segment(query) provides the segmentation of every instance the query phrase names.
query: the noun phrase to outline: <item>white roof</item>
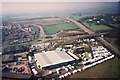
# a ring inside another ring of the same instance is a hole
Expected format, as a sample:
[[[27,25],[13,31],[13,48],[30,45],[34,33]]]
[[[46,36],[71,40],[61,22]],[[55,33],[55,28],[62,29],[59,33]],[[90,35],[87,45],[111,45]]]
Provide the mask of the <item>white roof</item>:
[[[69,51],[68,50],[68,54],[75,58],[75,59],[79,60],[79,57],[78,57],[74,54]]]
[[[35,58],[37,61],[36,63],[38,67],[40,65],[42,67],[50,66],[53,65],[62,63],[67,62],[75,60],[65,52],[63,51],[57,50],[53,50],[55,51],[50,51],[39,53],[34,54]]]

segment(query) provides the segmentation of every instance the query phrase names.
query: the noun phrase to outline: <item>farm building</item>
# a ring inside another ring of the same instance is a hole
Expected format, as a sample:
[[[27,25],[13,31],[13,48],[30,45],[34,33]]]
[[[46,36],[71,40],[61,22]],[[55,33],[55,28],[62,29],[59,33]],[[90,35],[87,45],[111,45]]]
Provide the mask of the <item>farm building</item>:
[[[66,65],[73,62],[75,60],[65,52],[60,50],[61,49],[57,49],[53,51],[50,51],[39,53],[34,54],[36,61],[37,59],[36,63],[38,68],[47,69],[51,69],[56,68],[61,66]]]

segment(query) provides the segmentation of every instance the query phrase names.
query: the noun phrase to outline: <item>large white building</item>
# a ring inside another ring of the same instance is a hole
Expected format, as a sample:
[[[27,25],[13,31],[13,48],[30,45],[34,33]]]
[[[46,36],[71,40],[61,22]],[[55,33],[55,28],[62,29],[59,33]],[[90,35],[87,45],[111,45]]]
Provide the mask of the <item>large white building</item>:
[[[34,54],[36,61],[37,59],[36,63],[38,68],[46,69],[50,69],[64,65],[66,65],[73,62],[75,59],[74,59],[65,52],[64,51],[60,51],[60,49],[55,49],[57,50],[44,52]]]

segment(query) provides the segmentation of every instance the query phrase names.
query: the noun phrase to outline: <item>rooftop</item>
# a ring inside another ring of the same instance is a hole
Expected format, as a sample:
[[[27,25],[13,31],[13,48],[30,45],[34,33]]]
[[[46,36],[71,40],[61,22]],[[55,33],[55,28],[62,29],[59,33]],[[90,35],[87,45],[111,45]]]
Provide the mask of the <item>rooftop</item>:
[[[53,51],[50,51],[39,53],[34,54],[35,58],[37,61],[36,63],[38,67],[40,64],[41,67],[45,67],[53,65],[62,63],[67,62],[75,60],[65,52],[63,51],[59,51],[61,50],[57,49]]]

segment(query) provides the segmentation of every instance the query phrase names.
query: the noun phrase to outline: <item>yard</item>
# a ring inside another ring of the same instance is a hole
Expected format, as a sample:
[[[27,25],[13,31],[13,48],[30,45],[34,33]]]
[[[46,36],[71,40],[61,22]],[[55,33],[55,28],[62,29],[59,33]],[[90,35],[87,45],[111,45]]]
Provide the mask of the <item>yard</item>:
[[[45,32],[50,35],[57,33],[63,30],[75,29],[78,28],[77,26],[72,23],[68,22],[70,23],[64,23],[51,25],[48,25],[44,27]]]

